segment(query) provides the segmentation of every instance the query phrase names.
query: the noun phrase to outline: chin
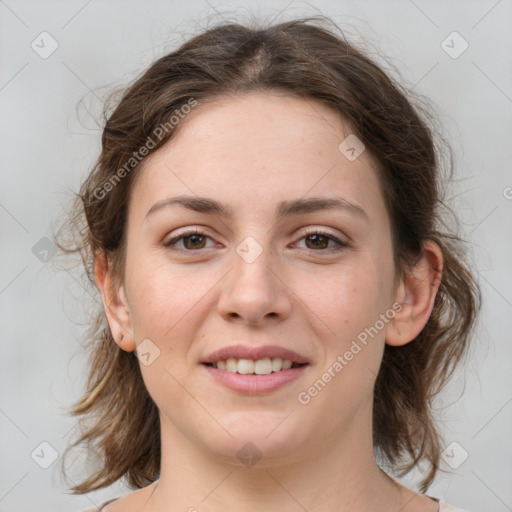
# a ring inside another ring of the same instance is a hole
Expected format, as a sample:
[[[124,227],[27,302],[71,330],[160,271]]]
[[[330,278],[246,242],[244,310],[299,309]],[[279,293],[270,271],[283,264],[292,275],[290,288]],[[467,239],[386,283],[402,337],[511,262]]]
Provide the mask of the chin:
[[[249,467],[257,461],[259,467],[280,465],[291,462],[296,459],[301,447],[309,443],[304,423],[299,424],[293,414],[273,411],[267,413],[260,411],[245,412],[234,412],[219,420],[229,433],[216,429],[217,434],[214,438],[204,439],[210,450],[218,457],[238,466],[243,465]]]

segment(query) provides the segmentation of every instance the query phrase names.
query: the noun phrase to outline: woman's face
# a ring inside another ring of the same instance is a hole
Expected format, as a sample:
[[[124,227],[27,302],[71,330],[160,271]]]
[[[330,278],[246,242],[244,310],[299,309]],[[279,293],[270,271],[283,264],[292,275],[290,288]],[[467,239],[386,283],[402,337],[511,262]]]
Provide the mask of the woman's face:
[[[251,93],[198,106],[179,124],[175,138],[145,160],[131,194],[127,228],[127,255],[123,291],[135,341],[139,346],[138,354],[145,385],[160,410],[163,437],[173,436],[227,460],[262,454],[262,461],[272,462],[272,457],[292,461],[327,448],[344,432],[370,433],[373,386],[381,360],[389,318],[394,316],[395,280],[389,217],[370,156],[349,138],[350,128],[325,104],[275,93]],[[289,370],[278,358],[294,362]],[[232,359],[216,368],[210,364]]]

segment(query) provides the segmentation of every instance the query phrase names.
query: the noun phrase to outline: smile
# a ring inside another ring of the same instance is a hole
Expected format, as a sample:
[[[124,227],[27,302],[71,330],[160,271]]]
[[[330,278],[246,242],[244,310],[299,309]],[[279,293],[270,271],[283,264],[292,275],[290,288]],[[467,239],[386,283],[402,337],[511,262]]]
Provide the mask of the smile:
[[[290,369],[291,368],[296,368],[303,365],[295,363],[288,359],[276,358],[266,358],[255,360],[230,358],[226,360],[220,360],[209,364],[211,367],[230,372],[246,375],[267,375],[272,373]]]
[[[215,363],[204,363],[200,366],[206,370],[215,383],[241,394],[251,396],[266,394],[274,392],[300,378],[304,372],[310,365],[293,363],[289,367],[291,360],[269,360],[263,359],[254,361],[241,359],[239,360],[229,359]],[[278,368],[278,362],[281,369],[273,370],[268,373],[256,373],[256,371],[263,371],[268,372],[269,366],[269,361],[273,368]],[[219,368],[219,364],[222,368],[222,363],[225,363],[226,369]],[[243,372],[238,372],[240,368]],[[234,368],[236,363],[236,371]]]

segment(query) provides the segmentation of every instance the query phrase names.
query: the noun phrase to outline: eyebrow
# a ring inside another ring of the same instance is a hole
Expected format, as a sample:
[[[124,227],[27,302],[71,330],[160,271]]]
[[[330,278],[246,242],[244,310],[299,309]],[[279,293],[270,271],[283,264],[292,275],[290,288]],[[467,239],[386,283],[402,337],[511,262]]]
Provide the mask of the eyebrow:
[[[337,197],[325,198],[313,197],[305,199],[303,198],[286,201],[279,202],[276,212],[277,216],[281,217],[311,213],[328,209],[342,209],[368,220],[370,220],[366,212],[359,206],[350,202],[343,198]],[[182,195],[161,200],[154,204],[146,214],[146,218],[163,209],[177,205],[190,210],[197,212],[229,218],[233,218],[233,211],[230,207],[219,202],[211,198],[205,197]]]

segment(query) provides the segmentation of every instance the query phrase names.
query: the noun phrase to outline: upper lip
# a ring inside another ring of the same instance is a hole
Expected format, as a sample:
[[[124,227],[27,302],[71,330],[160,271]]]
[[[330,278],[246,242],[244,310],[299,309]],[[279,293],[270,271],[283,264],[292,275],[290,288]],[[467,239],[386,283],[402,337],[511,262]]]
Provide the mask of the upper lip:
[[[280,358],[284,360],[290,360],[294,363],[301,364],[305,364],[309,362],[305,357],[289,349],[273,345],[269,345],[257,347],[246,346],[242,345],[235,345],[222,348],[213,352],[201,361],[203,363],[214,363],[232,358],[237,359],[245,359],[258,360],[268,358]]]

